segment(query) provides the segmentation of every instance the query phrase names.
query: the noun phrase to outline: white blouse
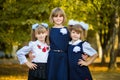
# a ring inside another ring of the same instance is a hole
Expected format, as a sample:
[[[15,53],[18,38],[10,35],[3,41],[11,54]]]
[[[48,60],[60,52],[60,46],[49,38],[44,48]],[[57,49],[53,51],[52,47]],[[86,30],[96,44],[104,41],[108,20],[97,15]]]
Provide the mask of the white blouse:
[[[28,46],[25,46],[18,50],[17,53],[18,60],[20,61],[20,64],[23,64],[28,61],[25,55],[29,53],[31,50],[32,54],[33,56],[34,54],[35,58],[33,58],[32,62],[41,63],[47,63],[48,53],[50,47],[45,43],[39,42],[41,41],[35,40],[37,41],[30,41]]]
[[[82,45],[83,49],[83,52],[88,55],[90,56],[94,56],[92,55],[97,54],[97,51],[93,48],[91,46],[88,42],[84,42]],[[74,45],[76,45],[80,43],[81,41],[82,43],[82,40],[78,40],[74,42],[70,41],[69,44]],[[80,48],[79,47],[79,49],[80,49]]]

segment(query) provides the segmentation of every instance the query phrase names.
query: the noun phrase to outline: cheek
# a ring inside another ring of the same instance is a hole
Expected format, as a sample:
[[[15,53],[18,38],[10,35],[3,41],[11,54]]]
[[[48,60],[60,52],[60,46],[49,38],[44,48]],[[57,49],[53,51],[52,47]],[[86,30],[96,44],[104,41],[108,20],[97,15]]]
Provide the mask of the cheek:
[[[61,20],[64,20],[63,16],[62,18],[61,16]]]
[[[49,33],[48,30],[45,34],[46,37]]]
[[[70,34],[71,37],[75,36],[73,35],[75,34]]]
[[[58,18],[53,17],[53,21],[54,21]]]

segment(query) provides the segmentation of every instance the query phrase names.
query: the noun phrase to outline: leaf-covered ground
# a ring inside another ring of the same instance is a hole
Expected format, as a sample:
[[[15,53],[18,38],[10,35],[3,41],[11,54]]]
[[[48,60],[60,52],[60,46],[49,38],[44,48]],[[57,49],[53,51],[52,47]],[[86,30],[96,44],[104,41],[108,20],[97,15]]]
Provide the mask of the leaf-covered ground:
[[[17,61],[13,62],[15,61],[12,62],[12,60],[5,60],[1,61],[0,59],[0,80],[27,80],[28,68],[24,65],[19,65]],[[107,69],[108,64],[101,65],[100,63],[95,63],[91,65],[90,64],[90,68],[89,66],[92,76],[93,76],[93,80],[120,80],[120,64],[118,64],[118,69],[115,71],[108,71],[108,67]]]

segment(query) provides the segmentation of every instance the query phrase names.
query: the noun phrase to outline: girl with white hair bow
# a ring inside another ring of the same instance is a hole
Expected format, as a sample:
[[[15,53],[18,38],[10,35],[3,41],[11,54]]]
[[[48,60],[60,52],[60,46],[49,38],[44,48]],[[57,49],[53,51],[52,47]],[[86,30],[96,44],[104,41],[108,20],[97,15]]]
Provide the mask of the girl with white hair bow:
[[[88,67],[88,65],[92,64],[95,59],[96,59],[98,55],[96,50],[93,48],[91,46],[88,42],[84,41],[85,37],[85,36],[84,32],[88,30],[88,26],[87,24],[83,22],[77,22],[79,21],[70,20],[68,25],[70,25],[72,26],[69,26],[70,30],[70,35],[72,40],[69,42],[68,53],[69,70],[69,79],[72,80],[92,80],[92,77]],[[85,55],[88,55],[89,57],[89,59],[85,60]]]
[[[49,45],[47,44],[46,40],[48,33],[48,29],[47,31],[48,25],[45,23],[40,23],[42,24],[35,23],[37,24],[33,24],[32,27],[32,41],[30,41],[28,45],[24,46],[20,49],[17,51],[17,56],[20,63],[20,64],[24,64],[27,65],[28,69],[29,67],[28,80],[46,80],[47,78],[46,73],[47,75],[46,71],[47,73],[46,68],[47,70],[47,62],[49,49]],[[30,53],[31,51],[31,55],[35,56],[34,57],[30,62],[26,57],[27,54]]]

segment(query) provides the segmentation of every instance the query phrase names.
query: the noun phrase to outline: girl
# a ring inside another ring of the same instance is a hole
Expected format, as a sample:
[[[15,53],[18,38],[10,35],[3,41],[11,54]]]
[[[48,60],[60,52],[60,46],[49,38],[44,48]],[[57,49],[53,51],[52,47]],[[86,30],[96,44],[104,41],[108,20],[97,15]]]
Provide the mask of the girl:
[[[70,74],[69,76],[70,80],[92,80],[92,78],[89,70],[87,66],[91,64],[97,57],[98,55],[96,51],[96,50],[93,49],[88,42],[84,41],[83,42],[85,35],[85,28],[86,30],[88,26],[83,22],[78,23],[71,26],[73,27],[70,27],[70,34],[72,39],[69,43],[68,52],[69,64],[69,68]],[[82,56],[82,54],[86,54],[90,56],[89,60],[84,60]]]
[[[50,18],[50,22],[54,24],[55,25],[51,28],[49,34],[50,32],[49,36],[50,44],[50,49],[48,59],[48,80],[68,80],[68,70],[67,72],[68,67],[67,56],[68,43],[70,39],[69,33],[66,27],[63,26],[63,24],[64,24],[66,20],[66,16],[64,12],[61,8],[57,7],[58,8],[54,8],[51,13]]]
[[[20,62],[20,64],[25,64],[29,67],[29,71],[28,80],[46,80],[46,66],[49,48],[49,47],[46,42],[47,32],[48,34],[47,29],[48,25],[46,24],[41,23],[43,24],[38,25],[40,24],[34,24],[32,27],[33,33],[33,37],[35,41],[30,41],[28,46],[25,46],[21,48],[21,49],[17,51],[17,55],[18,59]],[[25,56],[26,55],[30,52],[32,52],[32,55],[36,56],[32,59],[32,62],[29,62]]]

